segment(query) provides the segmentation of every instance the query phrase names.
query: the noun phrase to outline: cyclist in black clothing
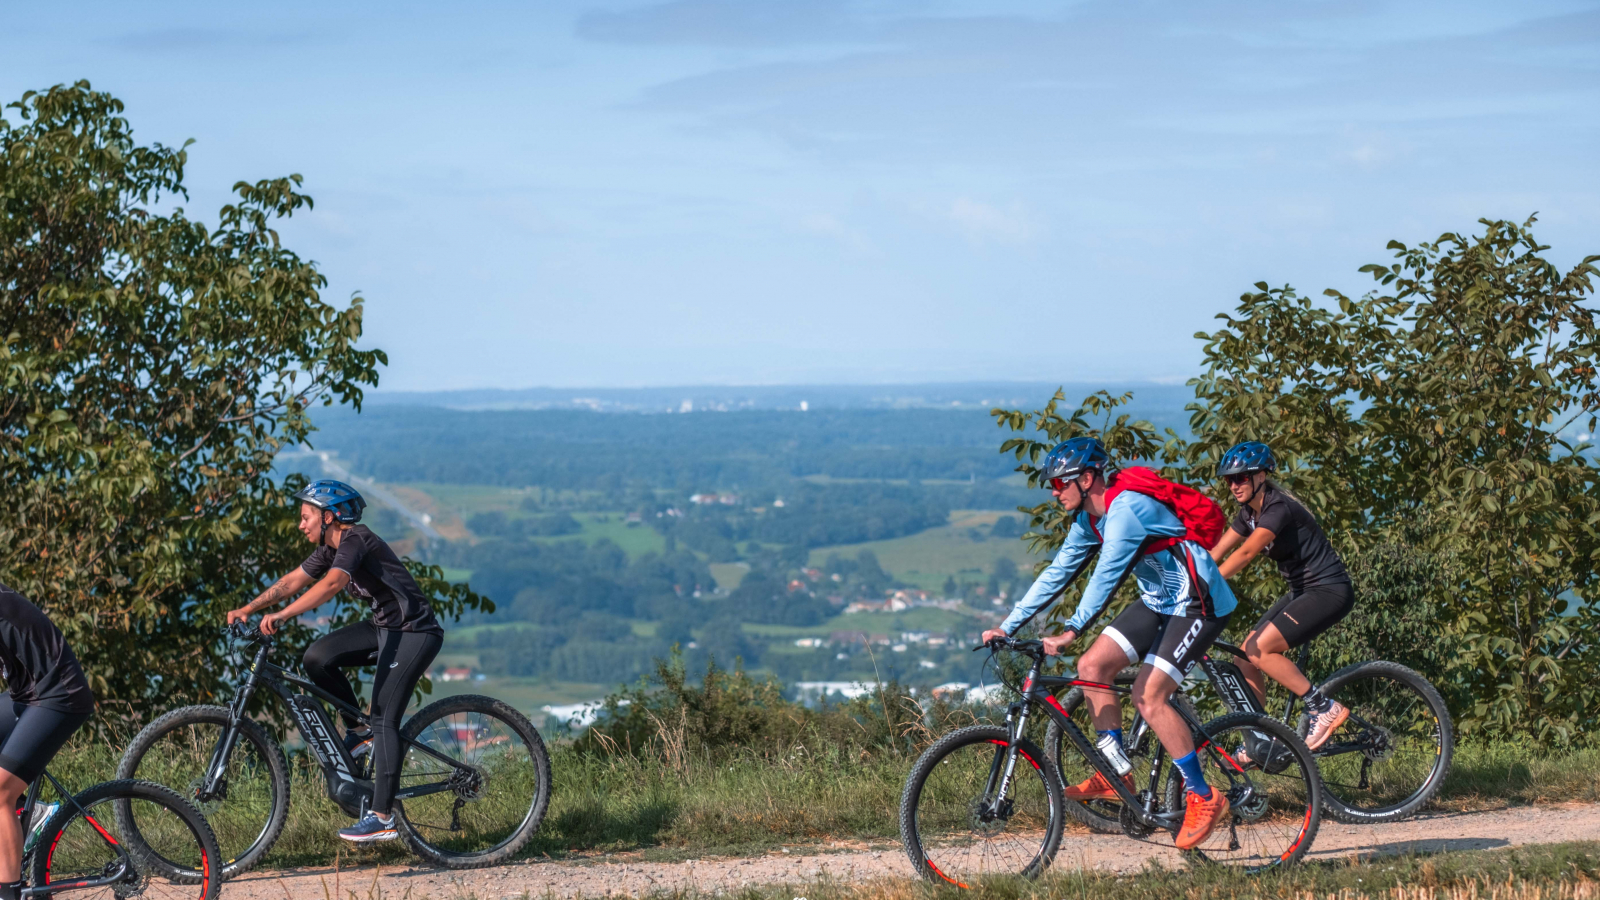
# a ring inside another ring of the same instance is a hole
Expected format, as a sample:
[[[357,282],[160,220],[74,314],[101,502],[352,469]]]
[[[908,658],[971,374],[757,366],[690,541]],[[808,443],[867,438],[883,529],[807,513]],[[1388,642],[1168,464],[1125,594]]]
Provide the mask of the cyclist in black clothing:
[[[1344,706],[1321,695],[1285,652],[1302,645],[1340,622],[1353,608],[1354,596],[1348,572],[1314,517],[1299,500],[1271,480],[1268,473],[1275,471],[1275,459],[1267,444],[1244,441],[1224,454],[1219,470],[1241,508],[1211,554],[1219,563],[1223,578],[1230,578],[1262,553],[1276,561],[1290,588],[1255,625],[1242,645],[1250,661],[1239,666],[1259,699],[1266,696],[1262,670],[1304,700],[1312,719],[1305,743],[1313,750],[1322,746],[1350,715]]]
[[[302,502],[299,527],[308,540],[319,545],[306,561],[248,604],[228,614],[230,625],[299,591],[305,592],[285,609],[262,617],[261,631],[271,635],[280,623],[320,606],[343,589],[370,602],[373,619],[342,628],[313,642],[301,661],[310,680],[355,707],[360,703],[342,668],[375,665],[369,731],[358,730],[359,723],[345,717],[346,745],[358,756],[370,751],[374,784],[372,808],[357,824],[339,831],[341,838],[360,843],[395,839],[391,806],[398,784],[402,753],[398,735],[399,723],[417,682],[435,659],[444,635],[427,599],[393,550],[368,528],[357,524],[366,503],[352,487],[338,481],[320,480],[293,495]]]
[[[60,631],[38,607],[4,585],[0,585],[0,665],[11,696],[9,704],[0,699],[0,805],[0,900],[19,900],[22,891],[21,862],[24,838],[18,817],[4,812],[15,809],[31,782],[38,778],[65,742],[91,717],[95,701],[86,676]]]

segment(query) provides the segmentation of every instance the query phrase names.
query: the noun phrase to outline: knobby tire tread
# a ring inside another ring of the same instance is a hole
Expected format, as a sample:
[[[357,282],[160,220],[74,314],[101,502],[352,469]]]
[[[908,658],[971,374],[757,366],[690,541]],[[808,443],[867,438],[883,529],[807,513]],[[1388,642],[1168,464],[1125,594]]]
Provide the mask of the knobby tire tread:
[[[1374,813],[1359,810],[1344,803],[1331,793],[1324,791],[1325,808],[1330,817],[1343,824],[1369,824],[1398,821],[1410,817],[1432,800],[1442,786],[1452,761],[1454,744],[1453,721],[1441,695],[1421,674],[1399,663],[1377,660],[1349,665],[1337,671],[1318,687],[1325,695],[1337,700],[1337,691],[1347,683],[1374,675],[1393,679],[1415,690],[1432,710],[1439,728],[1440,748],[1436,762],[1421,790],[1399,805]]]
[[[524,847],[538,829],[547,811],[551,792],[551,770],[549,756],[541,737],[530,721],[514,708],[499,700],[487,696],[466,694],[445,698],[428,705],[407,720],[401,732],[406,739],[414,741],[427,725],[444,716],[464,712],[481,712],[499,719],[512,727],[527,746],[538,776],[539,786],[531,811],[511,838],[491,850],[480,853],[452,853],[435,848],[422,839],[407,820],[403,800],[395,800],[396,821],[401,838],[417,856],[435,865],[456,870],[476,869],[500,864],[508,860]]]
[[[195,834],[210,871],[205,875],[185,875],[169,871],[173,881],[180,884],[204,885],[204,890],[197,900],[213,900],[220,895],[221,887],[226,878],[222,871],[220,850],[213,832],[205,818],[193,805],[171,788],[152,782],[134,779],[120,779],[95,785],[75,795],[72,802],[64,802],[47,823],[31,856],[31,883],[36,886],[47,885],[50,858],[49,849],[54,847],[60,835],[79,815],[79,807],[89,807],[107,800],[140,800],[158,804],[174,812]],[[130,855],[139,855],[141,851],[129,846]],[[124,813],[119,809],[115,814],[122,820]],[[126,823],[119,822],[119,827],[126,829]],[[125,829],[124,837],[133,838]],[[153,855],[147,848],[143,854]]]
[[[231,879],[252,869],[273,847],[285,828],[290,798],[290,781],[287,761],[280,743],[259,723],[247,718],[241,722],[241,738],[252,743],[268,765],[273,801],[266,825],[257,838],[245,851],[222,865],[222,878]],[[140,762],[160,738],[179,727],[197,724],[213,724],[225,730],[232,712],[226,707],[211,705],[195,705],[174,710],[157,718],[138,733],[119,763],[115,777],[124,780],[140,778],[137,771]],[[186,786],[167,786],[178,793],[188,790]]]
[[[937,764],[955,749],[972,743],[997,741],[1009,745],[1010,739],[1009,730],[1001,726],[974,725],[950,732],[931,745],[914,763],[902,795],[899,819],[903,845],[914,868],[925,879],[942,884],[948,880],[932,868],[917,836],[916,817],[917,801],[927,778]],[[1063,837],[1061,780],[1054,761],[1035,744],[1024,738],[1017,742],[1018,749],[1038,761],[1043,771],[1048,801],[1051,807],[1051,821],[1041,853],[1029,868],[1016,874],[1030,879],[1035,878],[1050,866]]]

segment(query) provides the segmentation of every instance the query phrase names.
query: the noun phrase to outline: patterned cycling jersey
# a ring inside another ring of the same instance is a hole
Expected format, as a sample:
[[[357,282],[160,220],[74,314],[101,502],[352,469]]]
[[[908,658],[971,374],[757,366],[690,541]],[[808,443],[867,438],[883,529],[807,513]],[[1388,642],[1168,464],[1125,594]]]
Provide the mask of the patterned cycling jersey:
[[[999,627],[1010,635],[1052,602],[1098,555],[1099,561],[1084,591],[1078,607],[1065,626],[1081,634],[1108,604],[1113,594],[1130,573],[1137,579],[1143,603],[1156,613],[1202,618],[1222,616],[1233,612],[1237,602],[1206,549],[1189,540],[1161,552],[1146,554],[1143,549],[1152,540],[1186,535],[1186,527],[1161,501],[1133,491],[1123,491],[1114,498],[1104,517],[1098,519],[1080,510],[1060,551]]]

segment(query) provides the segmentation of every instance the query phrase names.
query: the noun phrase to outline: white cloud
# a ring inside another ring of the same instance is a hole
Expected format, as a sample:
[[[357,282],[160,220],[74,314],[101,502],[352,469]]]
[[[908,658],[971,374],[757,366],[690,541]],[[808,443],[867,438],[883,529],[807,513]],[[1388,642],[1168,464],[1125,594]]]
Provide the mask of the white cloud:
[[[974,243],[996,243],[1019,244],[1030,242],[1036,238],[1041,230],[1035,215],[1017,202],[999,206],[965,197],[961,197],[940,213],[940,217],[952,224]]]

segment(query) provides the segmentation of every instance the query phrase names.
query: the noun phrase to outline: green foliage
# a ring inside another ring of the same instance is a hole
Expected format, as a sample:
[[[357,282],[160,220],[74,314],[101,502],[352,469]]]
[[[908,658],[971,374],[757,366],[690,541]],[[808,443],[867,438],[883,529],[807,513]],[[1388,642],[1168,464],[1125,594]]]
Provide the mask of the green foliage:
[[[1332,308],[1317,306],[1291,289],[1258,284],[1204,341],[1204,374],[1195,380],[1190,441],[1111,413],[1129,398],[1092,395],[1070,416],[1057,412],[1062,393],[1037,412],[993,410],[1000,426],[1044,435],[1006,439],[1001,448],[1029,472],[1054,441],[1098,433],[1118,461],[1160,460],[1165,475],[1210,481],[1222,452],[1241,439],[1266,441],[1280,459],[1278,477],[1305,501],[1340,548],[1357,586],[1357,611],[1315,649],[1323,666],[1379,655],[1413,664],[1442,686],[1463,733],[1514,734],[1531,730],[1540,740],[1563,742],[1592,729],[1600,699],[1600,644],[1586,638],[1600,623],[1593,602],[1600,590],[1600,474],[1590,456],[1563,435],[1575,422],[1593,433],[1600,404],[1596,367],[1600,338],[1589,303],[1597,256],[1563,273],[1543,257],[1528,220],[1524,225],[1486,220],[1481,236],[1448,235],[1414,247],[1391,241],[1395,263],[1362,267],[1380,286],[1357,300],[1331,290]],[[1259,563],[1232,579],[1241,623],[1284,589],[1276,572]],[[1070,523],[1052,503],[1030,508],[1035,548],[1059,548]],[[1211,481],[1214,495],[1233,505],[1220,481]]]
[[[974,709],[940,700],[920,700],[897,682],[881,683],[874,692],[840,704],[813,708],[785,699],[781,685],[770,679],[757,680],[739,666],[730,672],[709,661],[699,685],[690,680],[683,656],[675,649],[670,658],[657,660],[654,677],[606,698],[599,722],[579,737],[578,749],[602,755],[621,754],[663,761],[682,770],[695,763],[741,757],[787,760],[802,756],[862,759],[883,755],[913,754],[950,728],[975,722]]]
[[[356,349],[364,311],[359,297],[341,311],[318,295],[326,281],[313,265],[283,246],[273,226],[313,202],[299,191],[300,176],[235,184],[236,200],[221,209],[214,229],[190,218],[181,206],[186,149],[136,143],[119,101],[82,83],[26,94],[0,118],[0,380],[0,578],[50,612],[84,662],[105,714],[137,715],[159,694],[163,706],[214,697],[221,689],[217,630],[223,614],[304,556],[289,501],[270,476],[276,451],[308,438],[312,403],[361,404],[363,387],[376,384],[382,351]],[[477,602],[468,592],[425,578],[426,585],[458,606]]]
[[[1542,739],[1563,741],[1593,727],[1600,647],[1582,638],[1595,628],[1596,561],[1600,556],[1600,478],[1591,459],[1561,436],[1566,427],[1586,419],[1591,432],[1600,398],[1594,369],[1600,340],[1588,302],[1597,256],[1561,273],[1543,256],[1529,223],[1485,221],[1482,236],[1447,235],[1414,247],[1391,241],[1395,263],[1363,267],[1381,287],[1357,300],[1328,290],[1338,309],[1320,309],[1288,288],[1257,287],[1205,342],[1206,373],[1198,380],[1187,459],[1199,471],[1210,471],[1223,449],[1240,439],[1264,440],[1278,452],[1284,478],[1379,581],[1403,571],[1402,557],[1381,549],[1419,521],[1431,526],[1408,537],[1437,573],[1411,602],[1433,604],[1436,629],[1447,634],[1457,656],[1448,668],[1470,702],[1455,709],[1462,731],[1507,734],[1530,729]]]

